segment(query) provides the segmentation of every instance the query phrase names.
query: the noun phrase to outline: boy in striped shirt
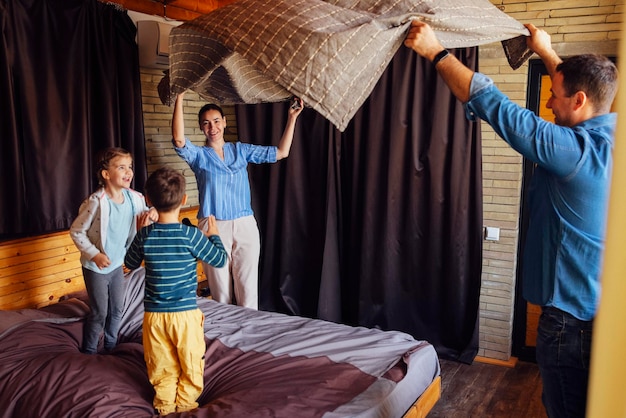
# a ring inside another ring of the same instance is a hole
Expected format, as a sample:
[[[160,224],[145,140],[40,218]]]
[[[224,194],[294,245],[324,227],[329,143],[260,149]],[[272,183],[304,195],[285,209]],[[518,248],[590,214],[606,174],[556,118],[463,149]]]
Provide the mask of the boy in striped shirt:
[[[139,230],[124,259],[127,268],[136,269],[145,261],[145,282],[143,334],[144,356],[147,367],[148,376],[155,390],[153,405],[160,415],[191,410],[198,407],[197,400],[203,390],[204,358],[206,347],[204,339],[204,316],[197,306],[196,298],[197,286],[197,260],[201,260],[215,267],[225,266],[227,255],[219,236],[215,218],[209,220],[209,226],[206,237],[200,229],[181,224],[179,220],[180,208],[186,203],[185,179],[178,171],[164,167],[152,173],[146,182],[145,191],[147,201],[157,210],[159,217],[158,222]]]

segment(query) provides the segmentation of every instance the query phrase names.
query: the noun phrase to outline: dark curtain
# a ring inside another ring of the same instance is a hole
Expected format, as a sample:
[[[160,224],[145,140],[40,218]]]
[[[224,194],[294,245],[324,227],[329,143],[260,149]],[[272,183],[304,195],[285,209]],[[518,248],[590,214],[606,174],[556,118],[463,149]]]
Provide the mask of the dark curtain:
[[[452,95],[431,65],[403,46],[398,52],[368,99],[343,134],[310,108],[300,116],[290,157],[276,164],[250,167],[254,207],[262,238],[260,308],[356,325],[403,331],[432,343],[441,357],[470,363],[477,353],[479,299],[482,262],[482,187],[480,129],[478,123],[466,121],[462,106]],[[237,107],[238,133],[242,141],[276,145],[286,122],[287,105],[281,103]],[[471,68],[478,68],[477,48],[455,50],[456,55]]]
[[[138,58],[134,24],[126,12],[93,0],[0,0],[0,23],[2,30],[2,49],[0,55],[0,137],[2,153],[0,171],[0,239],[67,229],[76,215],[80,204],[96,188],[97,182],[92,167],[93,156],[98,150],[110,146],[120,146],[133,153],[135,169],[135,187],[142,188],[147,175],[146,170]]]

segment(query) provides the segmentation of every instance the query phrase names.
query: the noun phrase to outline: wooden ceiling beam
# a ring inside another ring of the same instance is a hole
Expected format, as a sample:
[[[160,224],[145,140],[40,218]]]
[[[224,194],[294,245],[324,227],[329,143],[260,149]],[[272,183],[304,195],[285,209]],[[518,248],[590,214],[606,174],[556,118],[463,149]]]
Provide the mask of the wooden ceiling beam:
[[[208,13],[218,8],[234,2],[236,0],[99,0],[108,3],[115,3],[128,10],[180,21],[187,21]]]

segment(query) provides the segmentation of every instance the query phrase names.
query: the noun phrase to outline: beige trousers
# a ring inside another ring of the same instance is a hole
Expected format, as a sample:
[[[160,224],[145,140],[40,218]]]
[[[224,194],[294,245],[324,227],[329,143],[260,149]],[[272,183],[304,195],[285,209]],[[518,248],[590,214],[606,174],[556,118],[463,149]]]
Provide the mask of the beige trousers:
[[[217,221],[220,237],[228,254],[226,265],[221,268],[216,268],[206,263],[202,263],[208,282],[212,298],[216,301],[229,304],[233,303],[233,295],[238,305],[258,310],[258,268],[260,253],[260,236],[256,219],[252,216],[246,216],[235,220]],[[198,221],[198,228],[207,231],[207,221],[204,217]]]

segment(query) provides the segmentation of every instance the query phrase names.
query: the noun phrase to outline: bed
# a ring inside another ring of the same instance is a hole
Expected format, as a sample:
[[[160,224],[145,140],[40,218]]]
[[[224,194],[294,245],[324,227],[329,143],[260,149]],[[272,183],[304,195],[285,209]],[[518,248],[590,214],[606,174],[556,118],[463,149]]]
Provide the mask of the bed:
[[[261,311],[217,303],[207,298],[198,298],[198,303],[205,315],[205,333],[207,346],[204,389],[199,399],[200,407],[190,412],[171,414],[167,417],[424,417],[438,399],[440,392],[439,361],[432,345],[401,332],[354,327],[318,320]],[[127,276],[126,306],[118,346],[109,354],[85,355],[79,352],[84,317],[89,310],[85,294],[69,295],[57,303],[43,308],[0,311],[0,417],[156,417],[152,405],[153,389],[147,378],[141,341],[143,281],[144,269],[137,269]]]

